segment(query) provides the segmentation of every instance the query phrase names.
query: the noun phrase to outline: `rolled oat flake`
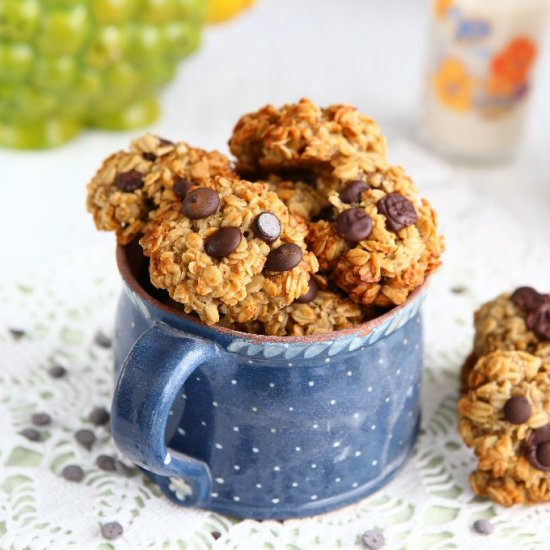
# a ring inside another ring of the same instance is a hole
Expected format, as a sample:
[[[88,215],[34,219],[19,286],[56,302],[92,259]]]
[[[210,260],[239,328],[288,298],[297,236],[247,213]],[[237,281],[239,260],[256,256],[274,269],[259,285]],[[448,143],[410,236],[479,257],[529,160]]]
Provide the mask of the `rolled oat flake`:
[[[362,537],[363,543],[366,548],[370,550],[378,550],[384,547],[385,543],[385,538],[382,532],[378,530],[368,530],[363,533]]]
[[[483,519],[479,519],[474,522],[473,527],[475,531],[479,534],[484,535],[490,535],[494,530],[494,525],[490,521]]]
[[[111,522],[101,525],[101,534],[105,540],[114,540],[118,538],[123,534],[124,530],[121,524],[115,521],[116,522]]]

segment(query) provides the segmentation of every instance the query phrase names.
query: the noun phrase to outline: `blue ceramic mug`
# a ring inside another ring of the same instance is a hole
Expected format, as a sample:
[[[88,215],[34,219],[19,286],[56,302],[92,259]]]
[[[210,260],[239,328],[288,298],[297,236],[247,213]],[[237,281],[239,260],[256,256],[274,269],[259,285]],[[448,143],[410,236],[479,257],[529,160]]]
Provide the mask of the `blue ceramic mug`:
[[[419,398],[421,384],[423,353],[420,308],[426,293],[427,283],[413,293],[405,303],[373,321],[330,334],[305,337],[272,337],[246,334],[215,326],[209,327],[162,304],[148,282],[147,263],[138,246],[118,247],[117,260],[125,285],[119,304],[116,322],[115,362],[117,381],[112,408],[112,436],[121,452],[144,470],[174,502],[247,518],[276,519],[306,516],[333,510],[365,497],[385,485],[404,465],[417,438],[420,417]]]

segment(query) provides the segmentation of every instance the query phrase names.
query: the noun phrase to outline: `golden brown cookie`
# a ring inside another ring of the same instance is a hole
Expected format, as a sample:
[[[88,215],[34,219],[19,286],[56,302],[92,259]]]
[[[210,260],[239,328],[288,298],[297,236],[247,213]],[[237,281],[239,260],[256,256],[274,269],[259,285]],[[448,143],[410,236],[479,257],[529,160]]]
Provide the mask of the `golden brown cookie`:
[[[481,496],[486,496],[505,506],[516,504],[550,501],[550,364],[531,354],[520,351],[497,351],[480,358],[468,376],[468,391],[459,403],[459,429],[464,442],[474,450],[479,461],[477,469],[471,474],[470,479],[474,491]]]
[[[195,187],[185,195],[183,203],[175,203],[160,216],[150,222],[140,242],[146,255],[150,257],[150,273],[152,284],[168,291],[172,299],[183,304],[187,313],[196,312],[206,324],[215,324],[223,313],[230,321],[239,322],[265,318],[303,294],[308,288],[310,273],[317,271],[318,267],[315,257],[306,251],[304,240],[307,227],[290,215],[285,205],[265,185],[217,176],[208,187]]]

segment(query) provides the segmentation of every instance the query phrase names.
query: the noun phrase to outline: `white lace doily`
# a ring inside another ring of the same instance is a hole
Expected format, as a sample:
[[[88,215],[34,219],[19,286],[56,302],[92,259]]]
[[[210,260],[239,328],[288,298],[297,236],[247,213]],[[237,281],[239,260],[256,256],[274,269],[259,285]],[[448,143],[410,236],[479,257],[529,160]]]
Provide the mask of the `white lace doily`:
[[[116,454],[105,428],[94,428],[98,441],[89,452],[74,442],[74,430],[90,426],[85,419],[94,406],[108,406],[112,389],[111,352],[93,343],[98,328],[110,335],[120,282],[114,264],[113,249],[90,251],[29,275],[23,280],[0,283],[0,548],[27,549],[140,549],[144,548],[261,550],[342,549],[363,548],[360,536],[366,529],[382,529],[389,549],[512,548],[530,549],[547,547],[550,536],[550,505],[506,509],[473,496],[467,478],[475,462],[470,450],[462,445],[456,429],[456,410],[459,366],[471,348],[473,308],[502,291],[526,283],[549,291],[550,247],[524,231],[509,214],[477,198],[474,188],[454,176],[452,170],[404,143],[393,148],[400,161],[405,163],[438,211],[448,247],[443,268],[435,278],[425,310],[427,347],[423,401],[423,431],[415,455],[395,481],[373,496],[337,512],[306,519],[281,522],[240,521],[209,512],[183,509],[172,504],[141,474],[128,478],[98,469],[94,461],[99,454]],[[32,412],[46,411],[53,417],[53,424],[43,429],[44,441],[33,443],[18,434],[29,425]],[[99,525],[116,520],[124,527],[124,535],[112,543],[101,539]],[[71,483],[59,477],[62,469],[69,462],[81,465],[86,473],[83,483]],[[487,538],[472,532],[471,526],[475,518],[490,518],[496,530]],[[67,367],[67,377],[53,380],[46,372],[53,363]],[[27,335],[15,340],[9,328],[25,329]],[[222,534],[216,540],[211,532]]]

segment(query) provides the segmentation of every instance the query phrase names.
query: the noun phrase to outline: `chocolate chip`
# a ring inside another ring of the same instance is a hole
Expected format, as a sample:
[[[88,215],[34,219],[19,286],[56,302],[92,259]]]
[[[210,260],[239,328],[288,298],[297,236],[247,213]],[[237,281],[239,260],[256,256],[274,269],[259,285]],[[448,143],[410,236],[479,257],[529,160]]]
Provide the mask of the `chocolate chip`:
[[[230,226],[226,226],[219,229],[209,237],[205,244],[205,250],[208,255],[216,259],[221,259],[226,257],[234,251],[238,247],[242,240],[243,235],[239,228]]]
[[[526,312],[532,311],[541,305],[545,301],[546,297],[530,287],[520,287],[514,291],[511,297],[512,301],[517,307]]]
[[[136,472],[135,469],[128,466],[119,460],[116,460],[115,464],[115,468],[117,472],[118,473],[124,477],[128,478],[134,476]]]
[[[364,546],[370,550],[378,550],[384,547],[385,543],[385,538],[382,532],[375,530],[368,530],[363,533],[362,538]]]
[[[217,540],[221,537],[221,533],[217,531],[213,531],[212,533],[211,531],[211,536],[215,539],[213,540]]]
[[[525,422],[530,418],[532,410],[530,403],[524,396],[516,396],[508,399],[504,407],[504,413],[506,420],[514,424],[521,424]]]
[[[130,170],[130,171],[118,174],[115,179],[115,184],[117,188],[124,192],[132,192],[140,188],[144,185],[143,179],[143,175],[139,172],[135,170]]]
[[[66,368],[60,365],[51,366],[47,373],[53,378],[60,378],[64,377],[67,373],[67,372]]]
[[[26,331],[22,330],[23,329],[10,328],[9,331],[14,340],[18,341],[26,335]]]
[[[532,466],[537,469],[545,472],[550,471],[550,446],[548,445],[550,442],[550,424],[533,431],[527,440],[526,451],[527,458]],[[539,454],[539,447],[540,449],[540,457]]]
[[[348,204],[354,203],[360,201],[363,193],[370,189],[370,187],[367,183],[360,180],[350,182],[347,186],[339,195],[341,201]]]
[[[108,423],[110,419],[110,414],[105,407],[96,407],[89,413],[88,420],[96,426],[100,426],[104,425]]]
[[[183,178],[178,177],[174,182],[172,189],[174,193],[178,198],[183,199],[193,186],[193,183]]]
[[[102,470],[110,472],[114,472],[116,469],[115,459],[111,456],[107,455],[99,455],[96,460],[96,465]]]
[[[33,428],[26,428],[19,432],[23,437],[24,437],[30,441],[36,442],[41,440],[41,435],[39,431]]]
[[[468,291],[467,287],[463,286],[456,286],[451,288],[451,292],[455,294],[462,294]]]
[[[218,194],[213,189],[205,187],[201,187],[193,190],[186,194],[183,203],[183,213],[189,218],[195,220],[205,218],[215,213],[219,207],[220,201]]]
[[[89,450],[91,449],[96,440],[96,436],[95,436],[94,432],[88,429],[81,429],[76,431],[74,435],[76,441],[84,447]]]
[[[80,466],[76,465],[67,465],[62,471],[62,477],[68,481],[75,482],[81,482],[84,477],[84,471]]]
[[[295,302],[300,303],[308,303],[313,301],[317,295],[319,288],[318,284],[314,278],[310,278],[308,291],[295,300]]]
[[[386,223],[388,228],[392,231],[396,232],[405,227],[415,224],[418,219],[416,211],[412,202],[402,195],[398,193],[391,193],[377,202],[378,211],[386,217]]]
[[[106,335],[101,331],[98,331],[95,336],[94,339],[95,344],[101,347],[105,348],[109,348],[112,346],[112,342],[111,338]]]
[[[301,248],[297,245],[293,243],[285,243],[275,249],[271,250],[267,257],[264,267],[267,271],[280,272],[288,271],[296,267],[301,262],[303,255]]]
[[[479,534],[484,535],[491,535],[494,530],[494,525],[487,520],[483,519],[479,519],[474,522],[473,525],[474,530]]]
[[[526,319],[526,323],[529,329],[535,333],[541,340],[546,340],[550,341],[550,301],[545,301],[535,309],[529,313]]]
[[[101,534],[104,539],[112,541],[118,538],[123,534],[124,530],[120,523],[116,522],[109,522],[101,526]]]
[[[32,423],[37,426],[45,426],[51,424],[52,419],[50,415],[46,413],[42,412],[40,413],[34,413],[31,418]]]
[[[156,154],[155,154],[151,152],[144,152],[146,153],[142,153],[142,157],[146,160],[153,162],[155,161],[157,157]]]
[[[253,224],[253,228],[254,234],[268,244],[275,242],[280,237],[282,230],[279,218],[270,212],[263,212],[257,216]]]
[[[364,240],[369,236],[373,228],[373,221],[363,209],[359,208],[350,208],[339,214],[334,221],[334,226],[338,234],[348,241],[357,242]]]
[[[176,145],[171,141],[163,138],[159,138],[159,145],[164,146],[172,146]]]

